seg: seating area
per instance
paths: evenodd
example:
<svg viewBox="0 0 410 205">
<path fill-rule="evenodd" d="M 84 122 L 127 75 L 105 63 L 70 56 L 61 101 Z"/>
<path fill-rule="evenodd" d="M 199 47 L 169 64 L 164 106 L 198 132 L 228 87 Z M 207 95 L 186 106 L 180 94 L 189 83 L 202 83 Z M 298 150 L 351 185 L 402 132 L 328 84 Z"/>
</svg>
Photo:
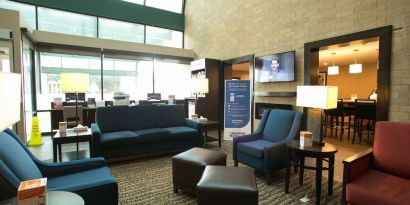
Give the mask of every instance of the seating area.
<svg viewBox="0 0 410 205">
<path fill-rule="evenodd" d="M 193 204 L 208 205 L 335 204 L 366 205 L 371 204 L 402 205 L 410 203 L 410 97 L 410 9 L 406 0 L 328 1 L 272 1 L 114 0 L 74 0 L 66 1 L 44 0 L 0 0 L 0 205 L 143 205 Z"/>
</svg>

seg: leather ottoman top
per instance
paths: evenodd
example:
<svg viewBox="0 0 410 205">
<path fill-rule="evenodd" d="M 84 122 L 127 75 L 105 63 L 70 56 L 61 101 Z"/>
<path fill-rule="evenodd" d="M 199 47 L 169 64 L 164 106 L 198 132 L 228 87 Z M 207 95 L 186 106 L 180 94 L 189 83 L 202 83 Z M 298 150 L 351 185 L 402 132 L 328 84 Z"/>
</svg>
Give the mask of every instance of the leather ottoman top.
<svg viewBox="0 0 410 205">
<path fill-rule="evenodd" d="M 253 170 L 247 167 L 232 167 L 216 166 L 210 165 L 206 166 L 201 179 L 197 185 L 198 188 L 204 188 L 219 189 L 228 190 L 257 192 L 256 180 L 254 175 Z"/>
<path fill-rule="evenodd" d="M 224 153 L 217 151 L 204 149 L 202 148 L 193 148 L 189 150 L 181 153 L 171 158 L 174 160 L 181 160 L 191 162 L 204 166 L 220 161 L 222 159 L 226 159 L 227 155 Z"/>
</svg>

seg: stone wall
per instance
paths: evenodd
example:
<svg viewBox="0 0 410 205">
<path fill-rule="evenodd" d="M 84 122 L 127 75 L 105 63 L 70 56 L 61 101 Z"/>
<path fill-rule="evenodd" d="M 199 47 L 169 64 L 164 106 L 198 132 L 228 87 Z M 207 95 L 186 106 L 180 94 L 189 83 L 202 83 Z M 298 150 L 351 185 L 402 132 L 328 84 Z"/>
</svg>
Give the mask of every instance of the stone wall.
<svg viewBox="0 0 410 205">
<path fill-rule="evenodd" d="M 296 50 L 296 81 L 288 83 L 255 84 L 255 91 L 296 91 L 296 85 L 303 84 L 304 43 L 310 42 L 376 28 L 389 25 L 393 26 L 392 48 L 391 93 L 389 112 L 389 119 L 395 121 L 410 121 L 410 0 L 262 0 L 186 0 L 185 11 L 185 47 L 194 50 L 199 58 L 205 57 L 223 60 L 251 54 L 260 56 L 292 50 Z M 264 98 L 256 97 L 254 102 L 270 102 L 295 104 L 295 98 Z"/>
</svg>

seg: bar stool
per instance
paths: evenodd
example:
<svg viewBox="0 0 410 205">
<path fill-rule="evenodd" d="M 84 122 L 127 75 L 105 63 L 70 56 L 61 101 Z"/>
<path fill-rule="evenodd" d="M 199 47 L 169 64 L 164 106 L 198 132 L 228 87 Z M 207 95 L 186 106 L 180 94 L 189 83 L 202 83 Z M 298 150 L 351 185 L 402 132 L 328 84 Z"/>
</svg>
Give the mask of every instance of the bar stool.
<svg viewBox="0 0 410 205">
<path fill-rule="evenodd" d="M 325 124 L 324 122 L 325 130 L 324 132 L 326 136 L 327 131 L 327 127 L 331 129 L 331 136 L 333 136 L 333 129 L 335 130 L 336 138 L 338 134 L 338 130 L 340 130 L 340 141 L 342 141 L 344 133 L 344 129 L 346 129 L 344 126 L 345 123 L 344 120 L 345 115 L 344 110 L 343 99 L 338 99 L 337 106 L 337 108 L 333 109 L 326 110 L 324 111 L 325 115 Z M 350 126 L 348 126 L 349 131 L 350 133 Z"/>
<path fill-rule="evenodd" d="M 367 132 L 368 140 L 369 143 L 370 134 L 375 132 L 374 131 L 374 127 L 376 122 L 376 101 L 374 100 L 362 99 L 356 99 L 355 102 L 355 109 L 354 132 L 352 142 L 353 145 L 355 142 L 355 138 L 357 133 L 359 137 L 359 142 L 363 141 L 362 140 L 362 134 L 363 132 Z"/>
</svg>

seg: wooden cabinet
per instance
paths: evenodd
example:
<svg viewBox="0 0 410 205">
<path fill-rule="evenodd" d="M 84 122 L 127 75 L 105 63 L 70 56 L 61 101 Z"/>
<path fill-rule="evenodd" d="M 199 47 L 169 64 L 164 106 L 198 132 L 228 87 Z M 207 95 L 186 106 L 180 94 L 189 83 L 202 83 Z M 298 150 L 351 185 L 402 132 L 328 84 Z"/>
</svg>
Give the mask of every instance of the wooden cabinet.
<svg viewBox="0 0 410 205">
<path fill-rule="evenodd" d="M 220 107 L 222 104 L 223 99 L 220 98 L 220 94 L 222 87 L 220 83 L 221 79 L 221 60 L 205 58 L 195 61 L 191 65 L 191 78 L 208 78 L 208 93 L 204 95 L 198 95 L 197 105 L 196 108 L 196 112 L 199 116 L 203 116 L 209 120 L 220 121 Z M 199 65 L 192 65 L 199 62 Z"/>
</svg>

